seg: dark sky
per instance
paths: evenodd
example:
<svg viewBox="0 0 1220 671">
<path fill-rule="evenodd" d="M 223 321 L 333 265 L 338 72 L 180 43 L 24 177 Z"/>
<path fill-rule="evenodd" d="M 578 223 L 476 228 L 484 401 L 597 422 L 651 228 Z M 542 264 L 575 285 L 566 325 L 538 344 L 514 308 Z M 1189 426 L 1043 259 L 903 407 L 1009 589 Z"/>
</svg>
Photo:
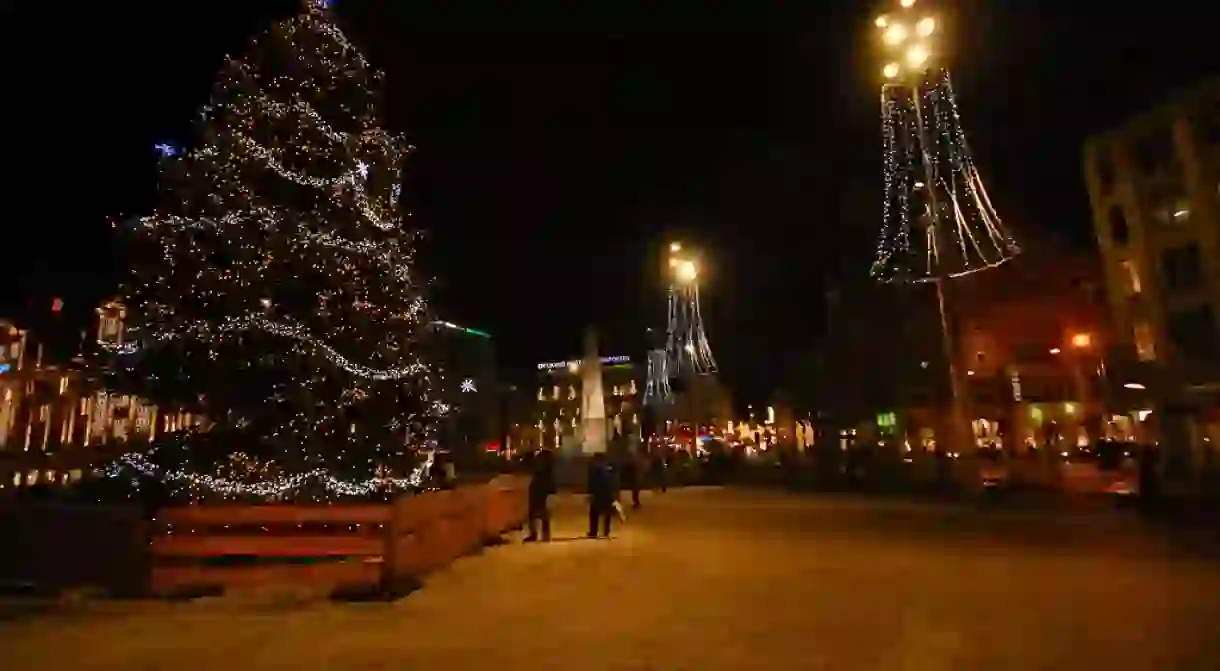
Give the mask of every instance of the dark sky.
<svg viewBox="0 0 1220 671">
<path fill-rule="evenodd" d="M 390 125 L 409 134 L 419 149 L 404 178 L 416 220 L 431 231 L 425 257 L 440 286 L 433 303 L 445 318 L 494 333 L 503 363 L 520 368 L 577 353 L 585 324 L 599 324 L 613 353 L 638 353 L 642 328 L 661 325 L 661 251 L 671 238 L 701 249 L 705 260 L 704 297 L 712 346 L 740 397 L 756 397 L 768 389 L 788 353 L 813 346 L 822 328 L 822 293 L 829 284 L 864 278 L 879 216 L 878 57 L 871 19 L 878 9 L 856 1 L 689 3 L 370 2 L 338 0 L 337 13 L 388 76 Z M 191 142 L 191 121 L 225 52 L 240 53 L 246 37 L 294 8 L 293 1 L 178 0 L 171 3 L 24 3 L 9 31 L 31 39 L 5 41 L 8 75 L 10 143 L 26 149 L 10 156 L 5 292 L 10 311 L 63 294 L 76 318 L 84 318 L 117 277 L 106 218 L 146 211 L 154 182 L 153 142 Z M 1056 231 L 1088 245 L 1088 207 L 1079 175 L 1079 146 L 1086 133 L 1117 122 L 1167 92 L 1218 70 L 1210 22 L 1172 11 L 1107 2 L 1104 13 L 1086 14 L 1059 0 L 965 1 L 948 16 L 951 61 L 964 121 L 993 200 L 1020 237 Z"/>
</svg>

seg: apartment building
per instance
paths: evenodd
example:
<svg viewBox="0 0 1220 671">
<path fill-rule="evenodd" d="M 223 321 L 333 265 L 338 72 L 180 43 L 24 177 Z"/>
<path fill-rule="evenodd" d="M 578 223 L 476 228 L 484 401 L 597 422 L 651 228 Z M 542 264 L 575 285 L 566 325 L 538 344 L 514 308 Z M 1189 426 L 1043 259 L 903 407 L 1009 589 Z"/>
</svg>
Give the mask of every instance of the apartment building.
<svg viewBox="0 0 1220 671">
<path fill-rule="evenodd" d="M 1220 79 L 1213 79 L 1182 93 L 1112 129 L 1088 139 L 1083 150 L 1083 171 L 1091 203 L 1115 333 L 1128 350 L 1131 377 L 1144 379 L 1165 413 L 1164 437 L 1176 432 L 1169 427 L 1175 414 L 1182 421 L 1182 434 L 1176 439 L 1200 447 L 1220 443 L 1219 392 L 1220 388 Z"/>
</svg>

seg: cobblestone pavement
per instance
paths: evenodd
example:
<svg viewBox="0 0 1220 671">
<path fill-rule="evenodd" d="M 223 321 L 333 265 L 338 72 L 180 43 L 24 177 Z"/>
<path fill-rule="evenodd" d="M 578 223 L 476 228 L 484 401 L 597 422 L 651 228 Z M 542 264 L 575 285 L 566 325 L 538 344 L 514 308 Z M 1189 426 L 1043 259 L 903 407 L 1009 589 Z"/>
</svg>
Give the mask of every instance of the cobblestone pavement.
<svg viewBox="0 0 1220 671">
<path fill-rule="evenodd" d="M 294 669 L 302 670 L 431 669 L 699 670 L 732 669 L 934 670 L 1083 669 L 1171 671 L 1220 668 L 1220 565 L 1117 516 L 1096 515 L 1062 518 L 969 512 L 931 505 L 793 496 L 776 492 L 691 489 L 646 496 L 644 508 L 608 541 L 585 540 L 578 499 L 559 501 L 556 540 L 550 544 L 497 546 L 433 575 L 422 590 L 391 604 L 280 603 L 231 598 L 182 604 L 97 604 L 50 616 L 0 623 L 0 652 L 7 670 L 84 669 L 108 671 Z"/>
</svg>

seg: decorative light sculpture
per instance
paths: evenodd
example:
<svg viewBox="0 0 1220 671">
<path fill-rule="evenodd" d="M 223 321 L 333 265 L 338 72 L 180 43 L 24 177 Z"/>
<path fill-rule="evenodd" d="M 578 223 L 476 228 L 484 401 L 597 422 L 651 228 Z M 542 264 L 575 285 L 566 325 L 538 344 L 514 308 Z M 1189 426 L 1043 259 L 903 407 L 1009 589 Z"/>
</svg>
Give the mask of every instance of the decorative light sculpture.
<svg viewBox="0 0 1220 671">
<path fill-rule="evenodd" d="M 901 10 L 876 20 L 886 51 L 899 51 L 901 56 L 881 69 L 886 81 L 881 90 L 884 184 L 883 222 L 871 275 L 882 282 L 932 282 L 957 277 L 1001 264 L 1019 253 L 1018 246 L 1003 226 L 991 202 L 967 144 L 948 70 L 932 67 L 936 19 L 918 14 L 914 2 L 903 1 Z"/>
<path fill-rule="evenodd" d="M 670 257 L 670 267 L 673 272 L 673 279 L 669 291 L 667 328 L 668 336 L 666 350 L 668 357 L 669 375 L 676 376 L 685 374 L 704 375 L 716 372 L 717 368 L 706 334 L 700 309 L 698 280 L 699 273 L 697 264 L 691 259 L 675 255 Z M 681 247 L 675 243 L 671 248 L 671 253 L 681 253 Z"/>
<path fill-rule="evenodd" d="M 656 406 L 668 403 L 672 400 L 672 390 L 670 385 L 669 358 L 665 348 L 650 350 L 647 355 L 647 378 L 643 403 L 647 406 Z"/>
</svg>

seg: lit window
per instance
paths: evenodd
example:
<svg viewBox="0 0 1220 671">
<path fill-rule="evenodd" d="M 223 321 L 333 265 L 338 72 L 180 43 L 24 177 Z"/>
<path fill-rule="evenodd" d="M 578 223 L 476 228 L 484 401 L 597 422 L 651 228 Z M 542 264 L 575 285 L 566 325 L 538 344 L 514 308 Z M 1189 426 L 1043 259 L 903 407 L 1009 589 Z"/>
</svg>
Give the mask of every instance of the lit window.
<svg viewBox="0 0 1220 671">
<path fill-rule="evenodd" d="M 1154 210 L 1154 217 L 1162 226 L 1183 226 L 1189 222 L 1191 213 L 1189 203 L 1184 197 L 1176 197 L 1171 199 L 1168 203 Z"/>
<path fill-rule="evenodd" d="M 1124 288 L 1128 295 L 1135 295 L 1142 293 L 1142 285 L 1138 270 L 1134 262 L 1130 260 L 1122 260 L 1120 263 L 1120 268 L 1123 276 Z"/>
<path fill-rule="evenodd" d="M 1142 321 L 1135 324 L 1133 330 L 1134 342 L 1139 360 L 1144 361 L 1152 361 L 1156 359 L 1156 354 L 1155 341 L 1150 324 Z"/>
</svg>

